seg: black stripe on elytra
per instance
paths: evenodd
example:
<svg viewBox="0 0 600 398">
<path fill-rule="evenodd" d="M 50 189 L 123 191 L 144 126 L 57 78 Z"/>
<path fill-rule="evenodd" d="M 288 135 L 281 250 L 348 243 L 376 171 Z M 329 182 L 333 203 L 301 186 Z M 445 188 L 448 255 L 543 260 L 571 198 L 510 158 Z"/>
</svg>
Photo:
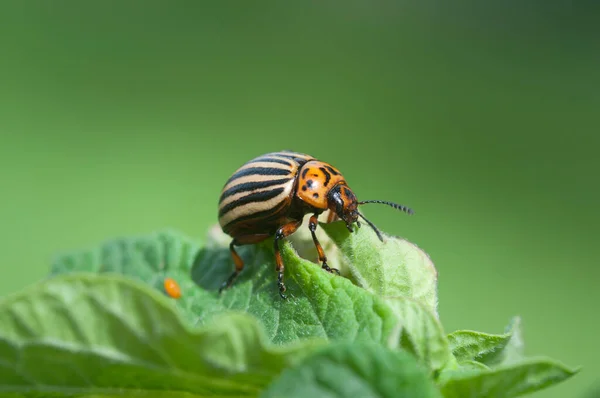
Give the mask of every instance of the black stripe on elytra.
<svg viewBox="0 0 600 398">
<path fill-rule="evenodd" d="M 240 170 L 239 170 L 230 177 L 228 184 L 234 181 L 239 178 L 247 176 L 255 175 L 278 176 L 286 176 L 290 174 L 290 170 L 276 168 L 264 167 L 252 167 Z"/>
<path fill-rule="evenodd" d="M 279 156 L 292 159 L 298 157 L 299 154 L 295 152 L 289 151 L 281 151 L 279 152 L 272 153 L 269 155 Z M 267 154 L 266 156 L 268 156 Z"/>
<path fill-rule="evenodd" d="M 323 167 L 318 168 L 324 173 L 325 177 L 324 187 L 325 186 L 327 186 L 331 178 L 331 176 L 329 172 Z"/>
<path fill-rule="evenodd" d="M 232 187 L 223 192 L 220 198 L 220 202 L 228 197 L 239 193 L 251 191 L 257 189 L 265 188 L 289 182 L 291 180 L 288 178 L 282 178 L 284 179 L 279 179 L 263 181 L 253 181 L 239 184 Z"/>
<path fill-rule="evenodd" d="M 331 174 L 335 175 L 339 175 L 339 173 L 334 169 L 330 166 L 328 165 L 323 166 L 330 172 L 331 172 Z"/>
<path fill-rule="evenodd" d="M 230 230 L 235 224 L 244 222 L 255 219 L 259 219 L 267 223 L 274 221 L 276 221 L 287 208 L 288 204 L 288 200 L 284 200 L 274 207 L 266 210 L 259 211 L 254 213 L 241 216 L 231 221 L 223 227 L 223 230 L 226 231 Z"/>
<path fill-rule="evenodd" d="M 244 196 L 222 207 L 219 213 L 219 217 L 221 217 L 228 212 L 233 209 L 240 206 L 255 202 L 261 202 L 266 201 L 275 197 L 279 195 L 284 192 L 284 188 L 276 188 L 268 190 L 252 193 Z"/>
<path fill-rule="evenodd" d="M 280 159 L 267 156 L 263 156 L 265 157 L 261 157 L 254 159 L 247 164 L 249 164 L 261 162 L 271 162 L 280 164 L 292 167 L 291 163 L 283 159 Z"/>
<path fill-rule="evenodd" d="M 294 152 L 289 152 L 283 151 L 273 154 L 275 155 L 287 158 L 292 159 L 300 165 L 302 165 L 309 161 L 315 159 L 307 155 Z"/>
</svg>

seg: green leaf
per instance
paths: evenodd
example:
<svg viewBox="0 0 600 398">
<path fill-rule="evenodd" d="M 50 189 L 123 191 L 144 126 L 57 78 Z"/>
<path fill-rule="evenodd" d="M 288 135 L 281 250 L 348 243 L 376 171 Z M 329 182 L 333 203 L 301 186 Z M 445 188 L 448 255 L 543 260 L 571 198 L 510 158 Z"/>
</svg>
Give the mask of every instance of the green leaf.
<svg viewBox="0 0 600 398">
<path fill-rule="evenodd" d="M 481 363 L 473 360 L 467 360 L 462 362 L 461 362 L 459 366 L 463 371 L 467 371 L 476 370 L 474 371 L 483 370 L 490 370 L 490 368 L 484 364 Z"/>
<path fill-rule="evenodd" d="M 389 398 L 408 397 L 437 398 L 441 395 L 424 370 L 420 368 L 412 356 L 402 351 L 392 351 L 380 345 L 369 343 L 333 343 L 305 359 L 300 363 L 283 371 L 279 378 L 274 381 L 261 396 L 261 398 L 317 398 L 374 397 Z"/>
<path fill-rule="evenodd" d="M 400 338 L 397 340 L 402 348 L 414 354 L 419 360 L 423 364 L 433 371 L 440 370 L 453 359 L 449 343 L 442 326 L 438 319 L 421 303 L 411 299 L 403 297 L 389 298 L 387 302 L 391 307 L 395 313 L 399 321 L 399 325 Z M 392 341 L 388 346 L 393 347 Z"/>
<path fill-rule="evenodd" d="M 506 328 L 504 335 L 509 336 L 507 341 L 501 344 L 495 349 L 485 353 L 482 353 L 477 360 L 491 367 L 519 362 L 525 358 L 524 349 L 524 343 L 521 328 L 521 321 L 520 317 L 514 317 L 510 322 Z"/>
<path fill-rule="evenodd" d="M 239 311 L 246 312 L 258 318 L 264 326 L 268 336 L 275 344 L 313 337 L 334 340 L 361 340 L 387 342 L 397 323 L 394 312 L 383 300 L 354 285 L 348 279 L 327 273 L 318 265 L 299 257 L 287 240 L 282 245 L 282 255 L 285 265 L 285 277 L 288 299 L 282 301 L 277 290 L 272 239 L 258 245 L 241 246 L 238 251 L 245 263 L 245 268 L 233 287 L 219 295 L 217 290 L 233 271 L 233 263 L 228 245 L 230 240 L 218 229 L 211 232 L 204 247 L 200 249 L 192 240 L 178 233 L 167 231 L 140 237 L 122 238 L 108 241 L 96 248 L 58 259 L 53 266 L 54 274 L 79 270 L 92 270 L 98 272 L 119 272 L 143 281 L 162 291 L 162 282 L 165 276 L 174 276 L 181 286 L 182 296 L 175 304 L 190 324 L 197 325 L 205 324 L 215 316 L 228 311 Z"/>
<path fill-rule="evenodd" d="M 342 221 L 320 225 L 338 246 L 343 256 L 351 278 L 357 285 L 383 298 L 393 310 L 400 323 L 400 346 L 410 351 L 432 370 L 440 370 L 452 358 L 448 341 L 436 314 L 437 298 L 437 275 L 433 264 L 425 252 L 406 240 L 385 235 L 385 243 L 381 242 L 373 230 L 367 227 L 357 229 L 351 234 Z"/>
<path fill-rule="evenodd" d="M 66 253 L 56 256 L 51 265 L 50 277 L 72 272 L 117 273 L 145 282 L 160 290 L 165 276 L 177 277 L 188 274 L 195 257 L 200 249 L 200 243 L 171 228 L 142 236 L 123 237 L 107 240 L 90 248 Z M 178 282 L 185 283 L 187 279 L 183 278 Z M 191 282 L 188 275 L 187 280 Z"/>
<path fill-rule="evenodd" d="M 387 297 L 395 297 L 400 296 L 410 298 L 421 302 L 437 316 L 437 272 L 433 263 L 427 254 L 413 243 L 401 238 L 384 235 L 385 242 L 381 242 L 373 230 L 367 226 L 356 229 L 354 233 L 350 233 L 343 222 L 322 223 L 321 226 L 337 245 L 341 252 L 352 279 L 357 285 L 380 296 Z"/>
<path fill-rule="evenodd" d="M 449 334 L 448 338 L 453 355 L 458 363 L 472 362 L 476 361 L 481 364 L 487 367 L 494 367 L 504 364 L 516 363 L 524 358 L 524 346 L 521 334 L 519 317 L 514 317 L 509 324 L 503 334 L 490 334 L 481 332 L 466 330 L 460 330 Z"/>
<path fill-rule="evenodd" d="M 285 280 L 288 299 L 282 300 L 275 285 L 276 277 L 271 239 L 263 245 L 245 247 L 240 249 L 247 268 L 237 281 L 233 288 L 224 292 L 217 300 L 225 308 L 245 311 L 260 318 L 273 341 L 280 343 L 308 337 L 316 337 L 334 340 L 363 340 L 381 342 L 386 342 L 397 322 L 392 310 L 383 300 L 352 284 L 348 279 L 327 273 L 316 264 L 300 258 L 288 242 L 283 243 L 281 249 L 283 259 L 286 266 Z M 232 271 L 231 260 L 228 248 L 204 250 L 193 270 L 194 279 L 208 291 L 215 291 Z"/>
<path fill-rule="evenodd" d="M 511 333 L 507 333 L 498 335 L 468 330 L 459 330 L 448 335 L 451 350 L 459 363 L 465 361 L 478 360 L 486 355 L 498 350 L 504 349 L 511 337 Z"/>
<path fill-rule="evenodd" d="M 183 323 L 166 297 L 136 281 L 115 275 L 74 274 L 50 279 L 0 301 L 0 392 L 4 394 L 35 394 L 60 397 L 99 393 L 117 396 L 147 396 L 151 394 L 170 397 L 211 396 L 255 396 L 263 389 L 285 368 L 295 364 L 324 343 L 319 341 L 306 341 L 301 344 L 274 347 L 269 344 L 263 330 L 253 318 L 245 314 L 231 314 L 217 318 L 204 328 L 193 330 Z"/>
<path fill-rule="evenodd" d="M 491 398 L 506 398 L 515 397 L 541 390 L 561 382 L 576 374 L 578 370 L 569 369 L 559 362 L 543 358 L 530 359 L 508 365 L 503 365 L 490 370 L 480 369 L 476 366 L 461 367 L 460 369 L 446 371 L 440 379 L 441 390 L 444 398 L 478 398 L 482 397 Z"/>
</svg>

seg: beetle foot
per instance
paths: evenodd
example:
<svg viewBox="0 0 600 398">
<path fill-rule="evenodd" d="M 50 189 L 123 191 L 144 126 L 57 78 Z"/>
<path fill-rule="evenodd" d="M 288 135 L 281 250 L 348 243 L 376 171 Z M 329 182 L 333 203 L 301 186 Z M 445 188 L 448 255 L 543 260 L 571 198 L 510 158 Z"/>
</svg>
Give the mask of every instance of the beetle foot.
<svg viewBox="0 0 600 398">
<path fill-rule="evenodd" d="M 239 274 L 239 272 L 238 271 L 234 271 L 226 281 L 224 282 L 223 283 L 219 289 L 219 294 L 221 294 L 223 290 L 225 290 L 229 288 L 233 283 Z"/>
<path fill-rule="evenodd" d="M 283 282 L 283 272 L 279 272 L 278 277 L 278 282 L 279 294 L 282 299 L 287 299 L 287 296 L 283 293 L 287 290 L 285 285 Z"/>
<path fill-rule="evenodd" d="M 286 290 L 286 288 L 284 284 L 283 283 L 279 283 L 279 294 L 282 299 L 287 299 L 287 295 L 284 294 L 284 293 Z"/>
<path fill-rule="evenodd" d="M 340 275 L 340 273 L 338 269 L 329 267 L 327 264 L 327 263 L 324 262 L 322 266 L 323 269 L 330 273 L 332 273 L 334 272 L 338 274 L 336 275 Z"/>
</svg>

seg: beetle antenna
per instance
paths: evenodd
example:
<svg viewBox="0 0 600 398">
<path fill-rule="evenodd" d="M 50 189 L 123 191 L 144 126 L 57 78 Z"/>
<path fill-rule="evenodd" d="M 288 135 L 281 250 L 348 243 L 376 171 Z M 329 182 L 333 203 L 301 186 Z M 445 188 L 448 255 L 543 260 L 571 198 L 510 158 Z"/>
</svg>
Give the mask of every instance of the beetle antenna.
<svg viewBox="0 0 600 398">
<path fill-rule="evenodd" d="M 410 208 L 406 206 L 387 201 L 377 200 L 366 200 L 368 201 L 364 201 L 358 202 L 358 205 L 360 205 L 368 203 L 372 203 L 385 204 L 392 207 L 396 209 L 404 212 L 410 215 L 414 214 L 414 211 Z"/>
<path fill-rule="evenodd" d="M 374 230 L 380 240 L 383 242 L 383 238 L 381 234 L 381 233 L 377 227 L 362 214 L 359 212 L 358 211 L 359 216 Z"/>
</svg>

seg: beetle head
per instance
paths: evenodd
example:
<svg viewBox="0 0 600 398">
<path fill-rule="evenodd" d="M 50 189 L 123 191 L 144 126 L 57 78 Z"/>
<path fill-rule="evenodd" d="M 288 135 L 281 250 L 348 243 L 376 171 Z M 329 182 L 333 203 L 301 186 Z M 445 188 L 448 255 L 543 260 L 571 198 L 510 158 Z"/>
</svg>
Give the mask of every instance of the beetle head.
<svg viewBox="0 0 600 398">
<path fill-rule="evenodd" d="M 403 205 L 400 205 L 389 201 L 375 200 L 357 201 L 356 197 L 350 188 L 344 183 L 339 183 L 329 191 L 328 198 L 329 209 L 337 214 L 337 216 L 345 222 L 349 231 L 353 233 L 352 224 L 355 223 L 360 227 L 359 216 L 373 229 L 383 243 L 383 237 L 378 228 L 361 213 L 358 210 L 358 206 L 369 203 L 373 203 L 384 204 L 409 214 L 413 214 L 413 210 Z"/>
<path fill-rule="evenodd" d="M 353 223 L 358 222 L 359 213 L 358 212 L 358 203 L 356 197 L 350 188 L 344 183 L 339 183 L 330 190 L 328 194 L 328 201 L 329 209 L 337 214 L 337 216 L 345 222 L 347 227 L 350 232 L 353 232 L 352 225 Z"/>
</svg>

